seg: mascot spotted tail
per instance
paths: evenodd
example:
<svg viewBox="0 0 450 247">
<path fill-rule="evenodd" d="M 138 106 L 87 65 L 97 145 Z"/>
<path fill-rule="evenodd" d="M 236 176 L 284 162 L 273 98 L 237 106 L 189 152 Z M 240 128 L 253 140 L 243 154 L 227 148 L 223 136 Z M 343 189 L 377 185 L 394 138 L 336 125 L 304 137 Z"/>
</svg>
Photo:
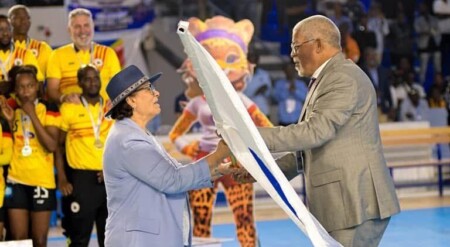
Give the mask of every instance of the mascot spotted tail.
<svg viewBox="0 0 450 247">
<path fill-rule="evenodd" d="M 256 126 L 268 127 L 273 125 L 253 102 L 242 93 L 246 84 L 246 80 L 251 73 L 252 65 L 248 63 L 247 58 L 248 44 L 252 37 L 254 30 L 253 24 L 248 20 L 242 20 L 237 22 L 222 16 L 216 16 L 203 22 L 197 18 L 189 18 L 189 31 L 195 38 L 213 57 L 223 70 L 234 87 Z M 199 86 L 195 72 L 190 61 L 187 59 L 179 70 L 182 74 L 182 79 L 188 85 L 185 93 L 189 100 L 181 115 L 176 122 L 169 135 L 171 140 L 181 152 L 195 159 L 199 159 L 214 151 L 219 141 L 211 111 Z M 212 216 L 218 183 L 222 183 L 228 204 L 233 213 L 237 231 L 237 236 L 241 246 L 256 246 L 256 234 L 253 211 L 253 201 L 254 193 L 252 184 L 239 184 L 234 181 L 231 176 L 227 175 L 215 181 L 215 187 L 190 191 L 190 201 L 193 212 L 194 224 L 193 235 L 197 237 L 210 237 Z M 183 135 L 197 122 L 201 125 L 201 136 L 199 140 L 189 141 Z"/>
</svg>

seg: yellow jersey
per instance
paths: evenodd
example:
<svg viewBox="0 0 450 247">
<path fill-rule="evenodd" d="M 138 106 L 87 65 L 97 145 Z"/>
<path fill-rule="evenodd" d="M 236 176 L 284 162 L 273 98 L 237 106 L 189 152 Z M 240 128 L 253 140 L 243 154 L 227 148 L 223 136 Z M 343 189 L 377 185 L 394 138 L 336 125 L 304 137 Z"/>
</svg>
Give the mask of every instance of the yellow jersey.
<svg viewBox="0 0 450 247">
<path fill-rule="evenodd" d="M 8 179 L 21 184 L 32 186 L 39 186 L 50 189 L 54 189 L 55 187 L 54 161 L 53 153 L 47 151 L 38 140 L 36 132 L 30 118 L 23 112 L 21 108 L 15 110 L 15 114 L 13 130 L 14 141 L 12 158 L 10 164 L 8 175 Z M 49 126 L 60 127 L 60 123 L 61 117 L 57 105 L 47 103 L 39 100 L 35 107 L 37 117 L 44 127 Z M 29 142 L 32 152 L 27 156 L 22 153 L 25 143 L 26 137 L 28 137 Z M 28 134 L 24 137 L 24 133 Z"/>
<path fill-rule="evenodd" d="M 100 73 L 101 83 L 101 87 L 100 94 L 104 99 L 108 99 L 108 96 L 106 92 L 106 87 L 112 77 L 121 70 L 120 63 L 116 53 L 112 48 L 103 45 L 92 43 L 91 49 L 85 51 L 76 49 L 76 48 L 72 43 L 61 47 L 54 50 L 50 56 L 47 67 L 47 78 L 53 78 L 60 79 L 60 93 L 65 94 L 76 93 L 81 94 L 82 91 L 78 84 L 77 77 L 77 72 L 80 67 L 87 64 L 91 64 L 95 66 Z"/>
<path fill-rule="evenodd" d="M 95 147 L 95 137 L 92 122 L 98 124 L 101 118 L 99 138 L 102 144 L 104 144 L 109 131 L 113 123 L 113 121 L 104 118 L 104 114 L 106 111 L 106 105 L 98 103 L 94 105 L 88 104 L 88 111 L 83 104 L 63 103 L 60 108 L 61 118 L 61 130 L 67 132 L 65 147 L 67 159 L 70 167 L 74 169 L 85 170 L 103 170 L 103 160 L 102 156 L 103 152 L 103 147 L 101 148 Z"/>
<path fill-rule="evenodd" d="M 14 65 L 18 66 L 23 65 L 32 65 L 36 67 L 38 71 L 37 78 L 39 81 L 43 81 L 44 77 L 38 65 L 37 61 L 32 52 L 23 48 L 19 47 L 11 46 L 13 48 L 6 51 L 0 51 L 0 57 L 1 61 L 0 68 L 1 66 L 0 74 L 2 80 L 7 80 L 7 73 Z"/>
<path fill-rule="evenodd" d="M 35 57 L 39 66 L 39 68 L 44 78 L 46 73 L 47 65 L 48 60 L 52 51 L 52 49 L 45 41 L 41 41 L 29 38 L 28 40 L 20 41 L 15 41 L 15 46 L 30 50 Z"/>
<path fill-rule="evenodd" d="M 8 165 L 10 163 L 12 154 L 12 145 L 13 145 L 11 132 L 7 120 L 0 118 L 0 166 Z M 3 175 L 3 169 L 4 168 L 0 167 L 1 176 L 0 177 L 0 209 L 3 205 L 3 201 L 5 192 L 5 181 Z"/>
</svg>

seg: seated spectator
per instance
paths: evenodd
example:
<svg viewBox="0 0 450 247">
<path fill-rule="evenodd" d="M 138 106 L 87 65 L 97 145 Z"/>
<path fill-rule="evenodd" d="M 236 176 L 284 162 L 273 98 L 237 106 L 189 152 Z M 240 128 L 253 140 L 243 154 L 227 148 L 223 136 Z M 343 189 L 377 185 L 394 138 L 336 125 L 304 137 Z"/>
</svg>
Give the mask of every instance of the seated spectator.
<svg viewBox="0 0 450 247">
<path fill-rule="evenodd" d="M 284 67 L 284 71 L 287 79 L 281 79 L 276 81 L 274 86 L 273 95 L 274 100 L 278 103 L 278 115 L 279 125 L 287 126 L 287 125 L 298 122 L 308 90 L 308 89 L 304 81 L 300 80 L 297 76 L 297 73 L 293 64 L 288 62 Z"/>
<path fill-rule="evenodd" d="M 414 89 L 410 89 L 408 92 L 408 97 L 405 98 L 401 104 L 400 109 L 400 121 L 429 121 L 429 107 L 427 102 L 425 99 L 421 98 L 418 91 Z"/>
<path fill-rule="evenodd" d="M 253 52 L 249 52 L 247 58 L 249 62 L 255 66 L 253 74 L 246 87 L 243 93 L 248 96 L 259 108 L 266 116 L 270 116 L 270 99 L 272 88 L 272 84 L 271 79 L 269 73 L 260 67 L 259 66 L 259 54 Z"/>
<path fill-rule="evenodd" d="M 411 88 L 416 90 L 421 98 L 426 98 L 426 95 L 424 87 L 419 83 L 416 80 L 416 76 L 414 72 L 410 72 L 405 75 L 404 74 L 404 79 L 405 85 L 411 89 Z"/>
<path fill-rule="evenodd" d="M 446 102 L 445 100 L 442 92 L 438 86 L 434 85 L 431 89 L 428 98 L 428 102 L 429 108 L 445 108 L 446 110 Z"/>
<path fill-rule="evenodd" d="M 449 85 L 448 78 L 447 79 L 445 78 L 444 77 L 442 73 L 435 73 L 434 75 L 433 86 L 438 87 L 440 91 L 444 94 L 445 94 L 446 90 Z"/>
</svg>

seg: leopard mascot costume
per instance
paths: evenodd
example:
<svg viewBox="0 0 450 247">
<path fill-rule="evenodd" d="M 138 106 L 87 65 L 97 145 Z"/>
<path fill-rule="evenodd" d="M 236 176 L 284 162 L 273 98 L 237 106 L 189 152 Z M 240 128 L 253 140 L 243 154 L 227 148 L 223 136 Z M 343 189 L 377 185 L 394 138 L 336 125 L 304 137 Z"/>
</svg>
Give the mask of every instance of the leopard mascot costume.
<svg viewBox="0 0 450 247">
<path fill-rule="evenodd" d="M 224 71 L 243 102 L 255 125 L 268 127 L 273 125 L 254 103 L 241 92 L 245 87 L 246 79 L 251 73 L 252 67 L 247 60 L 247 47 L 252 37 L 254 29 L 252 23 L 248 20 L 242 20 L 236 23 L 231 19 L 221 16 L 216 16 L 204 22 L 197 18 L 189 18 L 189 30 L 196 40 L 202 44 Z M 179 70 L 182 74 L 183 79 L 187 85 L 186 95 L 189 101 L 169 134 L 171 140 L 181 152 L 194 158 L 199 159 L 214 151 L 219 140 L 216 134 L 216 127 L 210 109 L 198 84 L 191 62 L 187 59 Z M 215 188 L 206 188 L 189 192 L 190 201 L 193 212 L 194 224 L 193 235 L 197 237 L 210 237 L 212 214 L 216 197 L 218 183 L 222 183 L 228 203 L 232 210 L 237 231 L 237 236 L 241 246 L 249 247 L 256 246 L 257 241 L 253 211 L 253 201 L 254 193 L 252 184 L 237 184 L 231 176 L 227 175 L 215 181 Z M 196 121 L 202 125 L 202 135 L 199 141 L 190 142 L 182 137 Z"/>
</svg>

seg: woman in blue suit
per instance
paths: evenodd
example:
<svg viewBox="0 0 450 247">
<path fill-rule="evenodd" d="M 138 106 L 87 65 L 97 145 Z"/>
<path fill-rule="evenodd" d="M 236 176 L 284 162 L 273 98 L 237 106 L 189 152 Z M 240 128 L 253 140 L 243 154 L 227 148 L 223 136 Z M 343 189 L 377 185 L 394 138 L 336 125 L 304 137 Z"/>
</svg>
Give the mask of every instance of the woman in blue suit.
<svg viewBox="0 0 450 247">
<path fill-rule="evenodd" d="M 109 133 L 103 155 L 104 163 L 104 173 L 107 196 L 108 216 L 106 226 L 105 246 L 155 246 L 171 247 L 191 246 L 191 236 L 190 213 L 187 191 L 204 187 L 212 187 L 212 181 L 231 171 L 226 164 L 221 164 L 223 159 L 231 155 L 228 148 L 222 140 L 216 151 L 203 159 L 188 165 L 182 165 L 169 155 L 146 128 L 146 124 L 159 114 L 161 109 L 158 103 L 159 92 L 154 89 L 152 83 L 160 77 L 160 73 L 148 78 L 136 66 L 129 66 L 112 78 L 106 89 L 112 104 L 111 108 L 105 115 L 117 120 Z"/>
</svg>

